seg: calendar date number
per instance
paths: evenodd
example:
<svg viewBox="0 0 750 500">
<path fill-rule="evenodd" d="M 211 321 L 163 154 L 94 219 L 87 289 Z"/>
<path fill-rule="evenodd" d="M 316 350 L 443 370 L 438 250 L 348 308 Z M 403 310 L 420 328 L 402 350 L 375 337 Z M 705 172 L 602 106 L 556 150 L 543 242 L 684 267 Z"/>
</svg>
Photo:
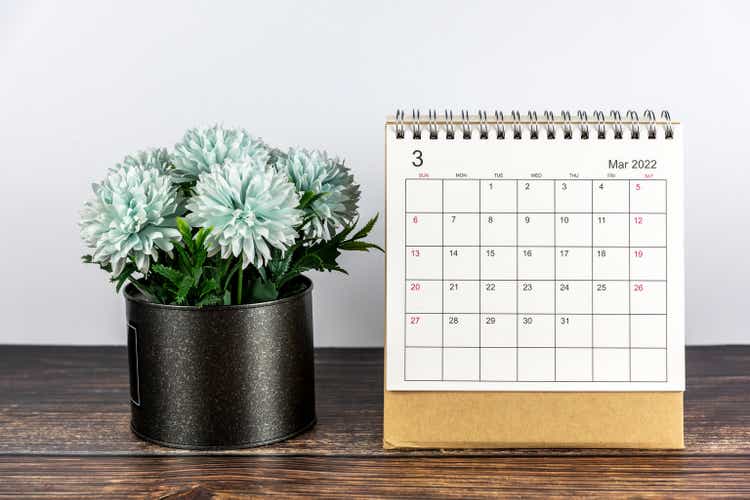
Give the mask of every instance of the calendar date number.
<svg viewBox="0 0 750 500">
<path fill-rule="evenodd" d="M 423 154 L 421 150 L 414 150 L 412 154 L 413 156 L 412 165 L 415 167 L 420 167 L 424 164 L 423 155 Z"/>
</svg>

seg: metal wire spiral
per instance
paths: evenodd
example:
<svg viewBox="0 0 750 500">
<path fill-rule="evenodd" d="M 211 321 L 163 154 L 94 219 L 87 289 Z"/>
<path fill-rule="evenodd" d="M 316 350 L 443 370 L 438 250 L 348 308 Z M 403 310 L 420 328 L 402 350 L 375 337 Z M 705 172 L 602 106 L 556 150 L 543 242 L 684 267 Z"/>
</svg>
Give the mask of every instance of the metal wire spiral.
<svg viewBox="0 0 750 500">
<path fill-rule="evenodd" d="M 421 140 L 423 129 L 427 131 L 426 138 L 433 141 L 442 137 L 449 140 L 455 139 L 456 128 L 460 128 L 460 137 L 464 140 L 478 139 L 483 140 L 529 139 L 537 140 L 543 137 L 547 140 L 561 139 L 566 140 L 576 139 L 587 140 L 592 137 L 591 130 L 595 139 L 602 140 L 607 138 L 636 140 L 641 138 L 641 125 L 645 129 L 646 139 L 673 139 L 675 135 L 674 123 L 669 112 L 665 110 L 660 112 L 658 122 L 656 112 L 648 109 L 643 112 L 641 120 L 636 110 L 628 110 L 623 117 L 619 111 L 611 110 L 607 116 L 602 110 L 596 110 L 591 113 L 591 120 L 587 111 L 579 110 L 573 115 L 570 111 L 564 110 L 557 114 L 549 110 L 545 110 L 541 119 L 535 110 L 529 110 L 524 117 L 519 110 L 512 110 L 509 118 L 499 109 L 490 113 L 480 109 L 475 116 L 465 109 L 459 111 L 456 119 L 452 110 L 444 110 L 441 117 L 436 109 L 427 110 L 427 119 L 423 119 L 419 109 L 412 109 L 411 120 L 406 120 L 404 110 L 398 109 L 393 122 L 396 139 L 406 139 L 408 126 L 410 138 Z M 510 134 L 506 136 L 506 124 L 510 129 Z"/>
</svg>

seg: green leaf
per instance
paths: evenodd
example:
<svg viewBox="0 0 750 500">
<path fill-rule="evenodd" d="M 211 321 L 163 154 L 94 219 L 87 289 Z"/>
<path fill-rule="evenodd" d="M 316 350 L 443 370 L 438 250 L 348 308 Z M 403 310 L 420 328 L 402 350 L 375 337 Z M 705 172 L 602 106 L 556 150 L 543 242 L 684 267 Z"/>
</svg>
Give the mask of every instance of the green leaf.
<svg viewBox="0 0 750 500">
<path fill-rule="evenodd" d="M 278 287 L 279 293 L 278 292 L 279 297 L 287 297 L 303 290 L 306 288 L 306 282 L 299 280 L 297 281 L 293 281 L 286 283 L 283 287 Z"/>
<path fill-rule="evenodd" d="M 163 303 L 163 300 L 158 296 L 145 284 L 138 280 L 131 281 L 138 291 L 146 297 L 150 301 L 158 303 Z"/>
<path fill-rule="evenodd" d="M 335 264 L 340 254 L 337 246 L 331 245 L 327 245 L 318 250 L 316 254 L 321 260 L 324 266 L 328 268 Z"/>
<path fill-rule="evenodd" d="M 207 255 L 206 249 L 199 249 L 196 255 L 195 262 L 192 270 L 193 278 L 196 283 L 200 281 L 201 276 L 203 272 L 205 262 Z"/>
<path fill-rule="evenodd" d="M 313 191 L 306 191 L 300 199 L 298 207 L 300 209 L 304 209 L 308 207 L 317 200 L 329 193 L 325 192 L 316 193 Z"/>
<path fill-rule="evenodd" d="M 178 255 L 177 262 L 178 260 L 178 265 L 183 273 L 190 273 L 192 269 L 192 260 L 190 256 L 185 248 L 178 244 L 178 245 L 173 246 Z"/>
<path fill-rule="evenodd" d="M 223 300 L 223 304 L 226 305 L 231 305 L 231 294 L 229 290 L 226 290 L 224 293 Z"/>
<path fill-rule="evenodd" d="M 361 239 L 365 237 L 370 233 L 378 219 L 379 214 L 377 214 L 367 222 L 364 227 L 359 230 L 351 239 L 356 240 Z"/>
<path fill-rule="evenodd" d="M 219 263 L 215 268 L 215 278 L 221 283 L 229 268 L 230 263 L 230 259 L 221 259 L 217 256 L 214 256 L 213 260 L 219 259 Z"/>
<path fill-rule="evenodd" d="M 298 262 L 296 267 L 300 268 L 309 269 L 320 269 L 324 264 L 322 258 L 316 254 L 310 253 L 303 256 Z"/>
<path fill-rule="evenodd" d="M 195 245 L 198 250 L 204 247 L 204 244 L 207 237 L 213 229 L 213 227 L 207 228 L 200 228 L 195 237 Z"/>
<path fill-rule="evenodd" d="M 192 276 L 184 276 L 182 280 L 179 285 L 176 295 L 176 304 L 180 305 L 184 304 L 187 299 L 187 296 L 194 283 Z"/>
<path fill-rule="evenodd" d="M 303 227 L 307 224 L 317 216 L 315 213 L 309 213 L 303 217 L 298 227 Z"/>
<path fill-rule="evenodd" d="M 237 291 L 237 304 L 243 304 L 243 294 L 244 272 L 244 268 L 240 267 L 238 271 L 237 280 L 236 293 Z"/>
<path fill-rule="evenodd" d="M 183 278 L 183 274 L 176 270 L 168 267 L 162 264 L 157 263 L 152 266 L 152 270 L 157 274 L 162 276 L 167 279 L 176 286 L 179 286 Z"/>
<path fill-rule="evenodd" d="M 196 304 L 196 306 L 200 307 L 212 305 L 222 305 L 223 300 L 220 296 L 214 295 L 210 295 L 199 300 Z"/>
<path fill-rule="evenodd" d="M 194 282 L 195 283 L 199 283 L 203 273 L 203 268 L 202 266 L 200 267 L 196 267 L 193 269 L 193 273 L 192 278 Z"/>
<path fill-rule="evenodd" d="M 349 225 L 342 228 L 342 229 L 338 234 L 334 235 L 328 243 L 329 243 L 335 246 L 342 241 L 344 241 L 354 228 L 354 225 Z"/>
<path fill-rule="evenodd" d="M 182 237 L 183 242 L 189 250 L 194 251 L 192 229 L 185 219 L 180 217 L 176 217 L 177 228 L 180 233 Z"/>
<path fill-rule="evenodd" d="M 266 271 L 265 267 L 260 267 L 256 269 L 259 275 L 263 281 L 268 281 L 268 275 Z"/>
<path fill-rule="evenodd" d="M 358 251 L 369 251 L 369 249 L 374 248 L 383 251 L 378 245 L 366 242 L 360 241 L 349 240 L 340 244 L 339 248 L 343 250 Z"/>
<path fill-rule="evenodd" d="M 101 269 L 108 273 L 112 273 L 112 269 L 110 264 L 108 263 L 94 262 L 93 260 L 93 256 L 89 255 L 85 255 L 81 257 L 83 263 L 90 264 L 94 264 L 98 265 Z"/>
<path fill-rule="evenodd" d="M 199 290 L 199 297 L 203 297 L 211 293 L 218 292 L 220 289 L 220 285 L 216 280 L 212 278 L 204 281 Z"/>
<path fill-rule="evenodd" d="M 112 278 L 112 281 L 116 283 L 116 292 L 119 293 L 123 285 L 127 280 L 131 278 L 132 274 L 137 270 L 133 267 L 133 268 L 126 267 L 116 278 Z"/>
<path fill-rule="evenodd" d="M 242 265 L 242 261 L 236 259 L 235 264 L 231 268 L 228 273 L 223 273 L 225 274 L 224 279 L 223 289 L 227 289 L 231 280 L 233 276 Z"/>
<path fill-rule="evenodd" d="M 252 302 L 262 302 L 271 300 L 275 300 L 278 296 L 278 291 L 276 287 L 273 283 L 256 280 L 252 285 L 250 293 Z"/>
<path fill-rule="evenodd" d="M 292 258 L 298 246 L 296 243 L 290 247 L 283 253 L 275 249 L 271 260 L 267 265 L 273 280 L 279 281 L 277 280 L 286 274 L 289 270 Z M 269 279 L 264 278 L 265 282 Z M 277 282 L 277 287 L 280 287 Z"/>
</svg>

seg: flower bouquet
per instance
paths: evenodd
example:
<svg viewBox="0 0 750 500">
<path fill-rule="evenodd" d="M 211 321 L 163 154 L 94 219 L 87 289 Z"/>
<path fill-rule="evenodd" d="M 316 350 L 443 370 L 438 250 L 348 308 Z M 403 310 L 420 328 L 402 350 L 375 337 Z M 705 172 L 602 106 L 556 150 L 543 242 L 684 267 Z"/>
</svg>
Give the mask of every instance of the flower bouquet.
<svg viewBox="0 0 750 500">
<path fill-rule="evenodd" d="M 377 215 L 357 231 L 359 187 L 343 162 L 327 156 L 324 152 L 290 149 L 285 152 L 271 148 L 245 131 L 214 126 L 206 129 L 189 130 L 171 153 L 164 149 L 154 149 L 129 156 L 109 172 L 103 182 L 93 185 L 94 198 L 84 204 L 81 221 L 81 236 L 92 252 L 82 260 L 98 265 L 109 273 L 118 290 L 129 281 L 149 301 L 164 304 L 203 306 L 241 304 L 274 300 L 295 293 L 300 287 L 299 275 L 310 270 L 346 272 L 336 263 L 342 250 L 366 251 L 379 246 L 364 241 L 376 222 Z"/>
<path fill-rule="evenodd" d="M 140 437 L 163 445 L 199 449 L 248 447 L 288 439 L 315 424 L 312 306 L 312 282 L 302 274 L 309 270 L 346 272 L 336 262 L 342 251 L 383 250 L 365 240 L 376 222 L 377 215 L 357 229 L 360 189 L 344 162 L 318 151 L 274 149 L 240 129 L 213 127 L 189 130 L 172 150 L 155 149 L 130 155 L 109 171 L 103 181 L 93 185 L 94 197 L 84 205 L 80 224 L 82 237 L 90 252 L 82 260 L 100 266 L 125 294 L 130 372 L 131 428 Z"/>
</svg>

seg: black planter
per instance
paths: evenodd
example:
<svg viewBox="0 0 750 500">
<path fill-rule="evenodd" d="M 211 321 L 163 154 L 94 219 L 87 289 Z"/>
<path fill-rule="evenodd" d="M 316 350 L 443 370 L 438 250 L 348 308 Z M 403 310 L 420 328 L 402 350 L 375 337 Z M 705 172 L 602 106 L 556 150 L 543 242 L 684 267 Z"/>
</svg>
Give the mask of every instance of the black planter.
<svg viewBox="0 0 750 500">
<path fill-rule="evenodd" d="M 315 422 L 312 304 L 312 282 L 301 276 L 306 286 L 304 290 L 290 297 L 266 303 L 233 306 L 197 307 L 161 305 L 149 302 L 131 285 L 125 288 L 132 416 L 131 429 L 141 438 L 166 446 L 196 449 L 220 449 L 252 447 L 284 440 L 310 429 Z"/>
</svg>

